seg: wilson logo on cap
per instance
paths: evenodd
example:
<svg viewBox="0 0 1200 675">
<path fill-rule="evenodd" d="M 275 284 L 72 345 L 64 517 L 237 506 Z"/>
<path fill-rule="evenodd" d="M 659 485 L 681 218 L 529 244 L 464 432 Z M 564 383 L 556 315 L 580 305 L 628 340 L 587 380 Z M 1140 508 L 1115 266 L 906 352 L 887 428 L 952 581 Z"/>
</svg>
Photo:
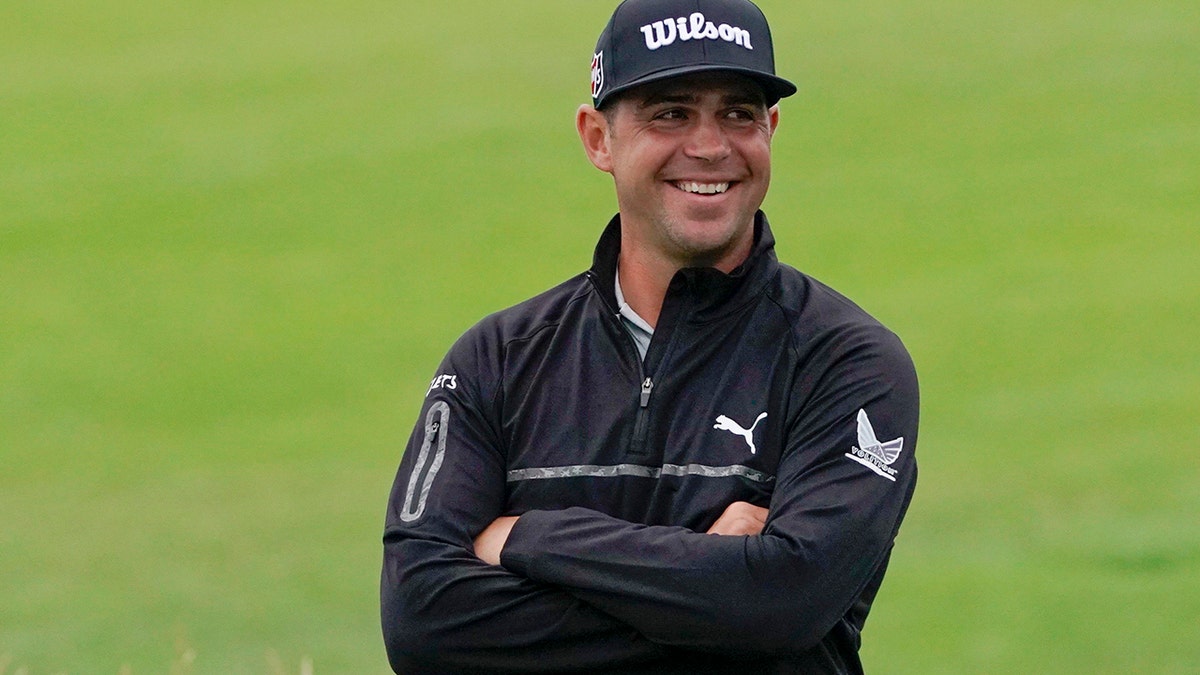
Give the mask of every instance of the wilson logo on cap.
<svg viewBox="0 0 1200 675">
<path fill-rule="evenodd" d="M 673 43 L 677 40 L 684 41 L 705 39 L 732 42 L 753 51 L 750 31 L 724 23 L 717 25 L 706 19 L 703 13 L 695 12 L 689 16 L 660 20 L 640 27 L 644 35 L 647 48 L 653 51 Z"/>
<path fill-rule="evenodd" d="M 665 79 L 712 71 L 727 71 L 752 80 L 761 87 L 767 104 L 772 105 L 797 91 L 795 85 L 775 74 L 774 53 L 771 32 L 765 16 L 751 0 L 623 0 L 615 10 L 592 50 L 591 83 L 593 105 L 599 109 L 615 97 L 636 87 Z"/>
</svg>

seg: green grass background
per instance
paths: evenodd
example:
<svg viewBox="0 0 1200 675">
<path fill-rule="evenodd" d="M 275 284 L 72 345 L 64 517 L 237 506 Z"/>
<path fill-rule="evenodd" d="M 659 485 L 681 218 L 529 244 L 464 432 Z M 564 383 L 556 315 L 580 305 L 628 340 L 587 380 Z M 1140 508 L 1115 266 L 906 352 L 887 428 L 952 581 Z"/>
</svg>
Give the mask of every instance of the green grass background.
<svg viewBox="0 0 1200 675">
<path fill-rule="evenodd" d="M 0 673 L 295 673 L 307 657 L 317 673 L 386 673 L 376 614 L 379 543 L 386 494 L 426 385 L 448 344 L 474 321 L 587 267 L 594 238 L 615 207 L 610 182 L 587 164 L 571 126 L 574 108 L 586 99 L 591 48 L 613 1 L 409 2 L 11 0 L 0 5 Z M 783 259 L 849 294 L 905 337 L 923 378 L 921 480 L 887 580 L 865 631 L 864 662 L 871 673 L 1180 673 L 1200 671 L 1200 40 L 1200 11 L 1192 0 L 826 2 L 761 0 L 775 28 L 779 72 L 800 83 L 800 95 L 784 102 L 768 204 Z"/>
</svg>

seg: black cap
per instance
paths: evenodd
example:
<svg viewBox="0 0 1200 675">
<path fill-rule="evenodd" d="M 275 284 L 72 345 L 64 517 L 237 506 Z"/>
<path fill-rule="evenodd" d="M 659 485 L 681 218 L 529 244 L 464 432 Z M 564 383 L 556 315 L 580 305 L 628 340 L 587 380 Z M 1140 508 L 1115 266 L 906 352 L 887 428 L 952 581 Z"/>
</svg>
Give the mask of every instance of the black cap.
<svg viewBox="0 0 1200 675">
<path fill-rule="evenodd" d="M 592 104 L 598 108 L 615 94 L 641 84 L 691 73 L 707 71 L 726 71 L 743 74 L 757 81 L 763 88 L 769 105 L 797 91 L 794 84 L 775 75 L 772 39 L 766 18 L 758 7 L 748 0 L 625 0 L 616 9 L 598 41 L 592 64 Z"/>
</svg>

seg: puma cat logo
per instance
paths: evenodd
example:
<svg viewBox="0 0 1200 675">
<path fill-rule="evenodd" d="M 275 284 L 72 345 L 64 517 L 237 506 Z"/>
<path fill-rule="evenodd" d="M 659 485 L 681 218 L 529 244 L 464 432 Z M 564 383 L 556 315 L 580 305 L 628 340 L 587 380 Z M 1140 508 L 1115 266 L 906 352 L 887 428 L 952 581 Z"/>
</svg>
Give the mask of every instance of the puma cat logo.
<svg viewBox="0 0 1200 675">
<path fill-rule="evenodd" d="M 742 437 L 748 445 L 750 450 L 751 454 L 756 454 L 756 447 L 753 438 L 753 432 L 759 422 L 766 418 L 769 415 L 764 411 L 756 419 L 749 429 L 743 428 L 736 422 L 725 415 L 721 415 L 716 418 L 716 423 L 713 428 L 726 431 Z"/>
</svg>

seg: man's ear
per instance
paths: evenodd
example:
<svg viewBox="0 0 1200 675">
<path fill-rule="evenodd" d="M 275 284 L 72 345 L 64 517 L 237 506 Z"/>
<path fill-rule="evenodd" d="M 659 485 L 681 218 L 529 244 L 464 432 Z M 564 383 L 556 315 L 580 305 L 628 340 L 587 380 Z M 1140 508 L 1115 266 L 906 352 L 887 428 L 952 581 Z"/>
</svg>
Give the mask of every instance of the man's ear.
<svg viewBox="0 0 1200 675">
<path fill-rule="evenodd" d="M 778 127 L 779 121 L 779 107 L 778 104 L 770 107 L 768 111 L 769 133 L 773 138 L 773 136 Z"/>
<path fill-rule="evenodd" d="M 576 119 L 577 131 L 589 160 L 597 168 L 603 171 L 612 173 L 612 160 L 609 145 L 608 122 L 606 115 L 591 105 L 585 104 L 578 109 Z"/>
</svg>

